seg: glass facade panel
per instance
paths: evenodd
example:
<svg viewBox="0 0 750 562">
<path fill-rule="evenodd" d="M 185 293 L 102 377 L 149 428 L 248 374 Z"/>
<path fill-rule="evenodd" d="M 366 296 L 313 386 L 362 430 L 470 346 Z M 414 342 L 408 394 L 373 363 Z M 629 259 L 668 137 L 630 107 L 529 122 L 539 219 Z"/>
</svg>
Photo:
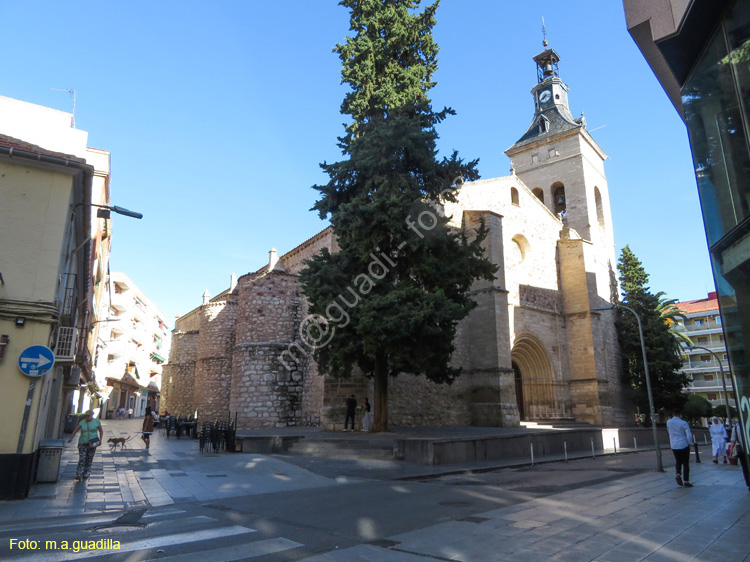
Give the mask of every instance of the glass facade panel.
<svg viewBox="0 0 750 562">
<path fill-rule="evenodd" d="M 682 97 L 709 246 L 730 363 L 746 440 L 750 437 L 750 366 L 747 361 L 750 348 L 750 148 L 748 144 L 750 132 L 750 4 L 746 1 L 734 1 L 726 11 L 715 34 L 711 37 L 682 89 Z"/>
<path fill-rule="evenodd" d="M 728 53 L 723 28 L 720 28 L 712 38 L 701 60 L 682 90 L 682 97 L 691 144 L 701 200 L 710 245 L 714 244 L 746 217 L 750 216 L 750 157 L 748 150 L 746 131 L 743 121 L 744 110 L 738 98 L 733 69 L 735 65 L 729 62 L 734 58 L 743 59 L 743 54 Z"/>
</svg>

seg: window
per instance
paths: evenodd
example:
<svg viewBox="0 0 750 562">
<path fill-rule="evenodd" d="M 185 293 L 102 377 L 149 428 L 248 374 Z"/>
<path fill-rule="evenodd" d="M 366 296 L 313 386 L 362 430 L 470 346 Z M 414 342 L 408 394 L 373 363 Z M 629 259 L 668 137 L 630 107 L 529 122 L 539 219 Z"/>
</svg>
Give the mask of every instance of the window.
<svg viewBox="0 0 750 562">
<path fill-rule="evenodd" d="M 716 316 L 715 319 L 715 323 L 718 325 L 722 325 L 721 316 Z"/>
<path fill-rule="evenodd" d="M 542 189 L 538 187 L 532 190 L 532 192 L 543 204 L 544 202 L 544 194 Z"/>
<path fill-rule="evenodd" d="M 548 157 L 551 158 L 552 158 L 559 155 L 559 154 L 556 149 L 557 148 L 550 148 L 548 151 Z"/>
<path fill-rule="evenodd" d="M 706 374 L 704 377 L 705 380 L 708 381 L 712 381 L 714 380 L 714 376 L 711 374 Z"/>
<path fill-rule="evenodd" d="M 566 203 L 565 190 L 564 185 L 560 182 L 555 182 L 551 187 L 553 195 L 554 211 L 556 215 L 566 210 Z"/>
<path fill-rule="evenodd" d="M 717 399 L 717 395 L 714 393 L 710 393 L 706 396 L 708 396 L 708 400 L 712 401 Z"/>
<path fill-rule="evenodd" d="M 511 201 L 513 205 L 519 205 L 519 196 L 518 191 L 515 187 L 511 187 L 510 194 L 511 192 Z"/>
<path fill-rule="evenodd" d="M 694 322 L 695 326 L 700 327 L 705 325 L 705 320 L 703 319 L 696 319 Z"/>
<path fill-rule="evenodd" d="M 723 354 L 723 360 L 727 361 L 728 359 L 728 354 L 724 353 L 726 354 Z"/>
<path fill-rule="evenodd" d="M 708 338 L 706 337 L 698 337 L 697 340 L 698 343 L 708 343 Z"/>
<path fill-rule="evenodd" d="M 543 115 L 542 115 L 539 122 L 539 133 L 542 134 L 547 133 L 549 130 L 549 120 Z"/>
<path fill-rule="evenodd" d="M 711 356 L 709 355 L 704 355 L 700 356 L 700 361 L 704 363 L 710 363 L 711 361 Z"/>
<path fill-rule="evenodd" d="M 533 164 L 534 163 L 538 163 L 539 161 L 539 157 L 538 153 L 534 153 L 536 154 L 532 154 L 531 159 Z"/>
<path fill-rule="evenodd" d="M 595 192 L 595 201 L 597 217 L 598 223 L 601 229 L 605 227 L 604 213 L 603 208 L 603 204 L 601 194 L 598 188 L 599 187 L 595 187 L 594 194 Z"/>
</svg>

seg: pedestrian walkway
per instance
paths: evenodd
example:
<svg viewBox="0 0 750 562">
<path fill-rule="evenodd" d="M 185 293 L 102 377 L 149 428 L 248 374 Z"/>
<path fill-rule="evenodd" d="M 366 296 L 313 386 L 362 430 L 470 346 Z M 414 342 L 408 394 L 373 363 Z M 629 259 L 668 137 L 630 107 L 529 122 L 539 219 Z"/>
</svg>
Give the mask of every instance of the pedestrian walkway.
<svg viewBox="0 0 750 562">
<path fill-rule="evenodd" d="M 508 561 L 519 562 L 548 560 L 558 562 L 635 562 L 740 561 L 750 559 L 750 499 L 739 469 L 709 464 L 692 465 L 691 472 L 695 488 L 676 487 L 671 465 L 666 473 L 650 472 L 530 500 L 526 502 L 427 527 L 406 533 L 304 559 L 308 562 L 356 561 L 385 562 L 426 562 L 430 560 L 453 560 L 467 562 Z M 622 457 L 624 462 L 632 461 L 634 454 Z M 554 482 L 554 475 L 547 474 L 548 482 Z"/>
<path fill-rule="evenodd" d="M 360 533 L 352 538 L 338 534 L 348 547 L 321 549 L 315 538 L 324 527 L 316 520 L 306 520 L 301 532 L 288 511 L 275 515 L 268 513 L 285 493 L 249 501 L 248 495 L 290 491 L 289 505 L 299 506 L 306 489 L 352 485 L 347 489 L 375 485 L 368 477 L 389 472 L 385 464 L 368 471 L 366 462 L 317 459 L 317 474 L 286 462 L 290 459 L 248 454 L 198 454 L 196 440 L 168 440 L 157 433 L 147 453 L 136 436 L 124 451 L 98 450 L 91 479 L 77 484 L 73 479 L 78 452 L 72 444 L 66 446 L 60 483 L 35 486 L 30 500 L 0 503 L 0 558 L 30 562 L 73 560 L 87 558 L 140 560 L 199 561 L 280 560 L 398 562 L 461 561 L 466 562 L 523 561 L 678 562 L 692 560 L 726 562 L 750 559 L 750 498 L 738 466 L 691 463 L 692 489 L 675 485 L 671 456 L 665 451 L 665 473 L 654 472 L 654 451 L 516 469 L 494 473 L 443 475 L 433 471 L 449 468 L 416 466 L 392 469 L 387 487 L 408 498 L 419 487 L 432 499 L 443 487 L 458 491 L 459 497 L 484 499 L 483 507 L 425 525 L 397 526 L 377 535 L 367 503 L 357 504 L 351 520 Z M 47 548 L 71 537 L 95 540 L 118 539 L 117 549 L 105 543 L 79 550 Z M 105 437 L 132 434 L 140 427 L 141 420 L 105 421 Z M 318 495 L 330 504 L 311 503 L 315 510 L 341 508 L 341 499 L 347 496 L 346 489 Z M 490 502 L 483 492 L 487 486 L 503 487 L 519 499 L 504 503 Z M 11 549 L 10 539 L 44 540 L 44 551 Z M 591 481 L 589 474 L 600 474 L 606 469 L 607 478 Z M 422 477 L 424 482 L 392 482 L 398 478 L 413 480 Z M 345 463 L 351 476 L 340 476 Z"/>
<path fill-rule="evenodd" d="M 158 430 L 151 439 L 151 448 L 147 451 L 139 433 L 143 419 L 103 420 L 104 442 L 96 451 L 89 480 L 78 482 L 74 479 L 78 460 L 77 439 L 67 444 L 67 434 L 61 461 L 60 477 L 57 483 L 34 485 L 27 500 L 0 502 L 0 521 L 117 511 L 137 507 L 155 507 L 184 502 L 207 500 L 338 484 L 336 480 L 316 475 L 306 470 L 266 456 L 249 454 L 199 453 L 197 440 L 168 438 Z M 111 437 L 130 438 L 125 447 L 111 450 L 106 441 Z"/>
<path fill-rule="evenodd" d="M 128 555 L 128 560 L 146 560 L 150 553 L 161 552 L 166 548 L 173 547 L 182 551 L 177 555 L 157 556 L 158 560 L 173 562 L 190 562 L 248 560 L 301 547 L 300 543 L 281 537 L 263 539 L 258 536 L 256 529 L 242 525 L 224 525 L 218 519 L 204 515 L 192 516 L 178 509 L 164 509 L 154 513 L 147 513 L 128 529 L 126 525 L 112 524 L 112 517 L 77 519 L 66 518 L 52 522 L 33 522 L 15 526 L 11 525 L 0 526 L 0 534 L 5 535 L 0 544 L 0 558 L 11 561 L 36 562 L 65 562 L 90 558 Z M 95 548 L 84 547 L 84 543 L 95 543 Z M 18 543 L 24 541 L 28 547 L 22 549 Z M 10 539 L 16 539 L 15 543 L 11 547 Z M 113 534 L 119 530 L 122 534 Z"/>
</svg>

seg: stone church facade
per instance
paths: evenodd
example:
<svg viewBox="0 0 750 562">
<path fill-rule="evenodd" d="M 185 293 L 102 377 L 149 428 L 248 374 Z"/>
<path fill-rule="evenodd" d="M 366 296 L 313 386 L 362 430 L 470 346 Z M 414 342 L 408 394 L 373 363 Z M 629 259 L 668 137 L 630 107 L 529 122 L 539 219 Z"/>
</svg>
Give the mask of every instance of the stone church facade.
<svg viewBox="0 0 750 562">
<path fill-rule="evenodd" d="M 573 118 L 568 107 L 568 89 L 557 73 L 558 55 L 550 48 L 535 57 L 539 81 L 532 89 L 535 111 L 531 126 L 506 153 L 511 161 L 511 176 L 462 184 L 456 203 L 448 203 L 439 211 L 450 217 L 452 226 L 471 235 L 483 220 L 489 232 L 484 243 L 487 257 L 500 267 L 493 281 L 477 281 L 470 292 L 478 305 L 459 326 L 452 364 L 462 367 L 462 375 L 451 385 L 437 385 L 420 376 L 402 374 L 389 382 L 389 416 L 391 425 L 454 425 L 517 426 L 521 420 L 568 420 L 608 426 L 628 425 L 632 418 L 620 378 L 620 358 L 612 310 L 595 311 L 610 304 L 617 294 L 616 263 L 608 189 L 603 164 L 606 156 L 587 131 L 584 118 Z M 231 282 L 229 289 L 211 299 L 206 293 L 203 304 L 176 321 L 169 362 L 163 367 L 162 408 L 182 415 L 198 410 L 201 419 L 225 418 L 236 412 L 240 429 L 320 424 L 332 430 L 344 426 L 343 400 L 351 394 L 372 399 L 372 385 L 365 376 L 355 373 L 347 381 L 320 376 L 306 341 L 301 340 L 300 327 L 307 315 L 307 303 L 296 279 L 305 261 L 325 247 L 335 253 L 336 240 L 330 227 L 280 257 L 272 249 L 268 265 Z"/>
</svg>

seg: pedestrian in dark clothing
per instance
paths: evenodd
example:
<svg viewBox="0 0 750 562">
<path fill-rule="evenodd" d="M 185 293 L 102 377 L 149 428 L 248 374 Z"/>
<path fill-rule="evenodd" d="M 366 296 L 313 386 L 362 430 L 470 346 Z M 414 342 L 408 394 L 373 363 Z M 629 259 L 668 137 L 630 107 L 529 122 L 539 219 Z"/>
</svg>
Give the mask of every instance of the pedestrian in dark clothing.
<svg viewBox="0 0 750 562">
<path fill-rule="evenodd" d="M 744 479 L 749 491 L 750 491 L 750 471 L 748 466 L 747 451 L 744 445 L 744 437 L 742 431 L 742 426 L 737 422 L 733 427 L 731 434 L 731 457 L 737 457 L 741 466 Z"/>
<path fill-rule="evenodd" d="M 355 414 L 357 405 L 357 401 L 354 395 L 351 395 L 351 397 L 346 399 L 346 410 L 345 427 L 344 431 L 349 431 L 348 426 L 349 421 L 351 418 L 351 431 L 355 430 L 354 429 Z"/>
<path fill-rule="evenodd" d="M 693 443 L 693 437 L 688 423 L 681 419 L 681 412 L 678 410 L 673 410 L 673 417 L 667 423 L 667 428 L 669 436 L 671 449 L 675 458 L 676 481 L 679 486 L 689 487 L 693 487 L 689 480 L 689 471 L 690 447 Z M 682 468 L 682 477 L 680 473 Z"/>
</svg>

